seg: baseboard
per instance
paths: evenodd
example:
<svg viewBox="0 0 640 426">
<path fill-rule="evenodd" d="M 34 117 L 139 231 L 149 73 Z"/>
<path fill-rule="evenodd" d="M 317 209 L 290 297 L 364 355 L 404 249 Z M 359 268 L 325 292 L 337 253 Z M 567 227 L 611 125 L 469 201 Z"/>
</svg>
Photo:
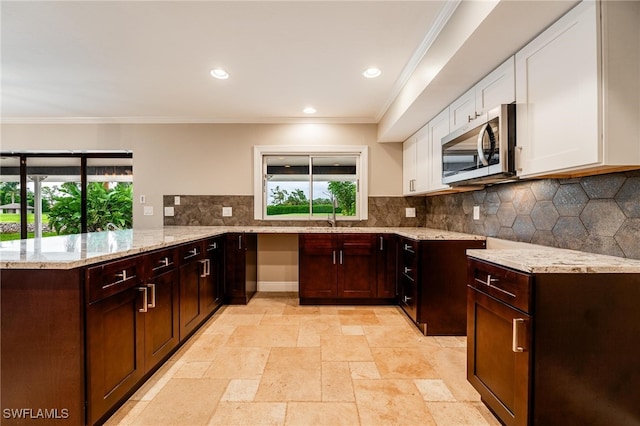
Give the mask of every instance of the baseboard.
<svg viewBox="0 0 640 426">
<path fill-rule="evenodd" d="M 257 284 L 257 291 L 262 292 L 297 292 L 299 288 L 299 285 L 297 281 L 293 282 L 287 281 L 288 282 L 273 281 L 269 282 L 265 281 L 259 282 Z"/>
</svg>

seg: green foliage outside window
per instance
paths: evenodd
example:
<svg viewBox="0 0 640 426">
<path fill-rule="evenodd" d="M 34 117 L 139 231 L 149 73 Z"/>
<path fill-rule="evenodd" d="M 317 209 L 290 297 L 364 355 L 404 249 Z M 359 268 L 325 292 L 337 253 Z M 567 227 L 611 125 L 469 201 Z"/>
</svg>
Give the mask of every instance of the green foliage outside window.
<svg viewBox="0 0 640 426">
<path fill-rule="evenodd" d="M 100 182 L 92 182 L 87 185 L 87 232 L 102 231 L 114 228 L 127 229 L 132 227 L 132 201 L 133 189 L 131 183 L 119 183 L 112 187 Z M 81 232 L 81 207 L 80 189 L 77 183 L 68 182 L 61 185 L 59 189 L 60 195 L 54 197 L 55 201 L 49 212 L 49 223 L 58 234 L 73 234 Z"/>
</svg>

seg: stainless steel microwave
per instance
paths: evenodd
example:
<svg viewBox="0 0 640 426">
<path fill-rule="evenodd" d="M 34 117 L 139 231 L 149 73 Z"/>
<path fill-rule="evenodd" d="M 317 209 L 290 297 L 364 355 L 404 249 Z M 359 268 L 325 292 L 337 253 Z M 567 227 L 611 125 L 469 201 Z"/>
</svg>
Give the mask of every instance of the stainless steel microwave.
<svg viewBox="0 0 640 426">
<path fill-rule="evenodd" d="M 471 121 L 466 125 L 452 133 L 442 138 L 442 183 L 452 185 L 477 184 L 488 184 L 515 179 L 515 137 L 516 131 L 515 104 L 503 104 Z"/>
</svg>

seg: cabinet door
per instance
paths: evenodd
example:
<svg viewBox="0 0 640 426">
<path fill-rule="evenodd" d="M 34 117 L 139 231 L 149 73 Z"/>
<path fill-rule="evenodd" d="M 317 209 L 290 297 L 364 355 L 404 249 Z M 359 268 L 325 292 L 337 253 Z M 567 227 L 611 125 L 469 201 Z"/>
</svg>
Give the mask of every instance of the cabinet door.
<svg viewBox="0 0 640 426">
<path fill-rule="evenodd" d="M 428 124 L 428 141 L 429 145 L 428 158 L 426 168 L 428 175 L 427 179 L 428 183 L 426 188 L 429 192 L 442 190 L 450 188 L 450 186 L 442 183 L 442 138 L 450 134 L 449 109 L 445 109 Z"/>
<path fill-rule="evenodd" d="M 348 234 L 338 236 L 339 240 L 337 287 L 338 297 L 345 298 L 371 298 L 375 297 L 377 292 L 376 245 L 376 239 L 374 234 Z"/>
<path fill-rule="evenodd" d="M 335 236 L 328 234 L 300 234 L 299 239 L 299 292 L 300 298 L 334 298 L 338 295 L 336 280 L 338 255 L 336 247 Z"/>
<path fill-rule="evenodd" d="M 451 132 L 467 124 L 476 118 L 475 97 L 475 88 L 472 88 L 449 105 L 449 110 L 450 128 Z"/>
<path fill-rule="evenodd" d="M 415 135 L 416 154 L 415 163 L 415 174 L 414 193 L 425 193 L 429 188 L 429 184 L 431 169 L 431 142 L 429 138 L 429 130 L 428 125 L 420 129 Z"/>
<path fill-rule="evenodd" d="M 180 266 L 179 270 L 180 294 L 180 339 L 184 340 L 190 333 L 194 331 L 204 318 L 201 308 L 200 279 L 204 272 L 202 242 L 195 242 L 197 243 L 186 244 L 178 248 L 179 252 Z"/>
<path fill-rule="evenodd" d="M 477 115 L 484 114 L 502 104 L 512 104 L 515 100 L 515 58 L 512 56 L 479 82 L 475 85 L 475 106 Z"/>
<path fill-rule="evenodd" d="M 407 139 L 403 144 L 403 195 L 413 195 L 415 192 L 417 148 L 416 143 L 417 143 L 415 135 Z"/>
<path fill-rule="evenodd" d="M 146 280 L 146 285 L 149 289 L 149 306 L 144 316 L 145 320 L 145 371 L 150 371 L 168 356 L 179 343 L 179 275 L 177 269 L 173 269 Z"/>
<path fill-rule="evenodd" d="M 144 361 L 144 315 L 141 311 L 146 293 L 139 287 L 134 287 L 88 305 L 86 310 L 87 332 L 87 362 L 88 424 L 94 424 L 112 407 L 132 389 L 145 374 Z"/>
<path fill-rule="evenodd" d="M 379 234 L 377 237 L 377 294 L 377 298 L 391 299 L 395 299 L 396 295 L 396 276 L 397 254 L 397 237 L 392 234 Z"/>
<path fill-rule="evenodd" d="M 467 298 L 468 308 L 467 343 L 467 378 L 480 394 L 482 399 L 501 420 L 505 425 L 527 425 L 529 416 L 529 403 L 531 371 L 530 366 L 530 352 L 532 348 L 531 327 L 531 317 L 470 287 L 469 286 Z M 514 352 L 514 346 L 523 348 L 522 352 Z"/>
<path fill-rule="evenodd" d="M 582 2 L 516 54 L 517 145 L 520 150 L 517 166 L 521 177 L 531 176 L 593 164 L 602 161 L 600 147 L 598 101 L 598 50 L 595 2 Z"/>
<path fill-rule="evenodd" d="M 205 242 L 205 276 L 201 281 L 201 309 L 206 316 L 217 309 L 222 303 L 224 295 L 224 261 L 223 240 L 222 237 L 210 240 Z"/>
</svg>

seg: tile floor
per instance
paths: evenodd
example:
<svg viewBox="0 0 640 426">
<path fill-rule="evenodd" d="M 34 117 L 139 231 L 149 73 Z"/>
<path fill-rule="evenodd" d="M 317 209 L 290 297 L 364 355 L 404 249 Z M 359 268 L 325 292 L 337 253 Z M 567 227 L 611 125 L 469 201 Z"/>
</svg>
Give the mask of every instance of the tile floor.
<svg viewBox="0 0 640 426">
<path fill-rule="evenodd" d="M 224 306 L 182 347 L 108 421 L 107 425 L 430 425 L 500 425 L 495 418 L 479 400 L 479 394 L 466 382 L 466 337 L 424 337 L 398 307 L 299 306 L 296 293 L 257 293 L 246 306 Z"/>
</svg>

